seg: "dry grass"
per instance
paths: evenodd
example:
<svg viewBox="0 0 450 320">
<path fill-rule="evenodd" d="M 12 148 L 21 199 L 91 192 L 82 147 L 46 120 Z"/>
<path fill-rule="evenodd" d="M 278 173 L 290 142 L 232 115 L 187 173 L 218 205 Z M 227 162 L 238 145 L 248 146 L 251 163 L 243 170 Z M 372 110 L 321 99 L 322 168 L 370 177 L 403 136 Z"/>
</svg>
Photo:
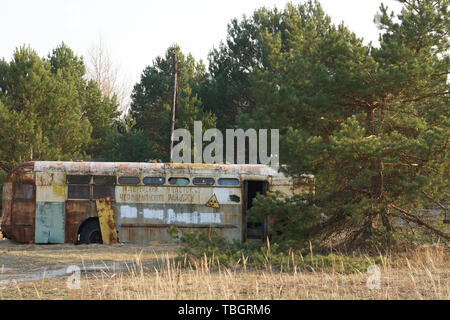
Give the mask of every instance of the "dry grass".
<svg viewBox="0 0 450 320">
<path fill-rule="evenodd" d="M 98 244 L 84 245 L 62 244 L 52 244 L 48 245 L 36 244 L 22 244 L 6 239 L 0 240 L 0 265 L 2 273 L 16 274 L 47 269 L 52 269 L 72 264 L 87 263 L 95 263 L 111 261 L 127 261 L 134 260 L 137 253 L 145 260 L 161 257 L 162 254 L 168 254 L 172 257 L 176 256 L 179 246 L 174 244 L 154 243 L 145 245 L 129 244 L 120 244 L 107 246 Z"/>
<path fill-rule="evenodd" d="M 163 253 L 152 250 L 160 259 L 148 259 L 149 254 L 144 247 L 137 253 L 133 253 L 134 263 L 130 261 L 124 270 L 103 270 L 93 273 L 86 273 L 81 275 L 81 289 L 68 289 L 66 285 L 67 277 L 25 282 L 12 282 L 0 289 L 0 299 L 166 299 L 450 299 L 450 284 L 449 252 L 448 247 L 436 246 L 411 249 L 400 255 L 380 258 L 381 288 L 369 290 L 366 284 L 369 274 L 356 271 L 348 274 L 338 273 L 339 266 L 333 266 L 318 270 L 313 269 L 288 271 L 251 270 L 242 265 L 234 268 L 226 268 L 206 259 L 197 262 L 195 267 L 183 261 L 173 259 L 172 253 Z M 115 252 L 119 256 L 124 253 L 127 261 L 131 253 L 129 249 L 127 253 Z M 114 256 L 102 253 L 110 259 Z"/>
</svg>

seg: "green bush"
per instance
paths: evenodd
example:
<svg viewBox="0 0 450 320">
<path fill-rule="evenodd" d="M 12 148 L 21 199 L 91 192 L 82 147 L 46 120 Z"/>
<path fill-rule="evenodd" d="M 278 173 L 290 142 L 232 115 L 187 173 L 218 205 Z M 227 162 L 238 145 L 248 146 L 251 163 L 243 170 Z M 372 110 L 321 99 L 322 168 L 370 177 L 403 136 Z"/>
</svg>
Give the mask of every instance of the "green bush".
<svg viewBox="0 0 450 320">
<path fill-rule="evenodd" d="M 300 250 L 287 249 L 286 246 L 281 246 L 276 243 L 257 243 L 253 242 L 241 243 L 237 241 L 230 242 L 225 238 L 219 234 L 217 230 L 213 229 L 210 235 L 202 232 L 187 232 L 180 238 L 183 244 L 180 253 L 189 258 L 193 265 L 206 258 L 209 264 L 217 266 L 219 265 L 229 267 L 293 271 L 297 270 L 309 271 L 332 270 L 339 273 L 366 272 L 368 266 L 374 264 L 380 264 L 380 258 L 373 258 L 356 255 L 355 253 L 345 256 L 336 254 L 320 255 L 315 255 L 312 251 L 302 254 Z"/>
</svg>

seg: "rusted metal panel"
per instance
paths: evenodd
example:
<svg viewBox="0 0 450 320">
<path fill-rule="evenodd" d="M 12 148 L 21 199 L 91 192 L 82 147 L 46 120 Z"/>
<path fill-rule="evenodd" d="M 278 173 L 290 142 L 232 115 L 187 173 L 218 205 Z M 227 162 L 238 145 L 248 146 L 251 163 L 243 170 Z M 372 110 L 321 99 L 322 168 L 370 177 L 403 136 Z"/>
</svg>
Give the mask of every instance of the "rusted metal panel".
<svg viewBox="0 0 450 320">
<path fill-rule="evenodd" d="M 34 224 L 32 225 L 25 225 L 13 224 L 11 228 L 11 239 L 21 243 L 33 243 L 34 241 Z"/>
<path fill-rule="evenodd" d="M 96 201 L 96 205 L 102 237 L 103 244 L 114 244 L 118 242 L 118 238 L 115 224 L 114 219 L 114 212 L 111 206 L 111 199 L 109 197 L 98 199 Z"/>
<path fill-rule="evenodd" d="M 70 243 L 74 243 L 78 241 L 77 236 L 78 230 L 83 221 L 84 221 L 90 217 L 94 216 L 93 202 L 87 201 L 68 200 L 65 204 L 65 214 L 66 212 L 65 221 L 65 242 Z"/>
<path fill-rule="evenodd" d="M 176 241 L 167 231 L 167 225 L 153 226 L 146 226 L 124 225 L 120 232 L 121 237 L 119 241 L 127 243 L 145 243 L 150 241 L 169 242 Z M 214 228 L 221 235 L 230 241 L 239 238 L 241 232 L 236 228 Z M 185 232 L 204 232 L 211 236 L 212 228 L 207 226 L 199 227 L 181 226 L 177 226 L 180 238 Z"/>
<path fill-rule="evenodd" d="M 119 240 L 122 242 L 137 242 L 141 243 L 154 240 L 161 241 L 167 241 L 171 239 L 164 230 L 171 225 L 179 228 L 195 230 L 202 230 L 206 228 L 215 228 L 220 229 L 224 236 L 228 239 L 241 239 L 241 232 L 242 224 L 240 204 L 225 204 L 218 209 L 207 207 L 203 204 L 176 204 L 162 203 L 158 204 L 140 203 L 117 203 L 115 215 L 119 232 Z"/>
<path fill-rule="evenodd" d="M 36 211 L 35 234 L 35 243 L 65 243 L 65 216 L 64 207 L 65 207 L 63 202 L 37 202 Z"/>
<path fill-rule="evenodd" d="M 5 179 L 5 182 L 13 182 L 30 183 L 34 184 L 34 167 L 35 163 L 33 162 L 27 162 L 21 164 L 17 166 L 9 173 Z"/>
<path fill-rule="evenodd" d="M 6 207 L 2 211 L 7 214 L 2 218 L 2 229 L 8 237 L 19 242 L 30 243 L 34 241 L 35 194 L 34 194 L 36 188 L 23 185 L 34 185 L 34 162 L 26 162 L 15 167 L 6 177 L 4 183 L 4 194 L 10 203 L 5 203 Z M 15 199 L 15 194 L 16 186 L 20 186 L 18 188 L 17 195 L 19 199 Z M 30 198 L 26 200 L 21 200 L 21 198 Z"/>
<path fill-rule="evenodd" d="M 36 181 L 36 186 L 52 186 L 57 185 L 61 186 L 66 184 L 65 173 L 63 172 L 37 172 L 35 173 Z"/>
<path fill-rule="evenodd" d="M 13 220 L 13 224 L 29 224 L 34 223 L 35 202 L 31 201 L 19 201 L 17 200 L 13 202 L 12 211 L 14 213 L 15 213 Z"/>
<path fill-rule="evenodd" d="M 35 210 L 36 206 L 35 201 L 24 201 L 14 200 L 13 202 L 11 216 L 11 225 L 10 232 L 11 238 L 19 242 L 30 243 L 34 242 L 35 222 Z"/>
</svg>

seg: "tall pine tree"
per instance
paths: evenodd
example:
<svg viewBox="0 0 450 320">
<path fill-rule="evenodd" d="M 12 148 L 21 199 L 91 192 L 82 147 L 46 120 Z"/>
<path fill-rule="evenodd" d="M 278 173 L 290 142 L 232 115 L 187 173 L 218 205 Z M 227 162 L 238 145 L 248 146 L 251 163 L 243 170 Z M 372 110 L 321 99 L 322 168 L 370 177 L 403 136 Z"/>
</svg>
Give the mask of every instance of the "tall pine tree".
<svg viewBox="0 0 450 320">
<path fill-rule="evenodd" d="M 448 228 L 442 223 L 442 219 L 430 219 L 421 208 L 432 206 L 445 207 L 441 200 L 448 199 L 449 181 L 449 94 L 448 73 L 450 68 L 448 33 L 449 27 L 448 0 L 425 1 L 421 0 L 401 1 L 405 8 L 395 17 L 382 5 L 377 21 L 382 31 L 379 48 L 367 46 L 343 25 L 334 26 L 316 2 L 300 5 L 293 11 L 289 8 L 282 13 L 283 23 L 291 26 L 289 36 L 292 40 L 289 51 L 284 49 L 283 33 L 266 31 L 264 35 L 264 49 L 268 57 L 267 66 L 254 71 L 250 76 L 257 109 L 249 116 L 240 118 L 242 125 L 257 127 L 280 128 L 281 162 L 287 163 L 287 172 L 292 175 L 313 173 L 316 181 L 315 196 L 308 200 L 308 209 L 303 201 L 296 202 L 301 210 L 314 210 L 327 216 L 326 222 L 313 224 L 304 235 L 328 240 L 333 239 L 335 243 L 363 245 L 375 241 L 392 241 L 396 235 L 412 226 L 423 228 L 428 233 L 449 241 Z M 267 204 L 263 200 L 258 208 L 267 213 Z"/>
</svg>

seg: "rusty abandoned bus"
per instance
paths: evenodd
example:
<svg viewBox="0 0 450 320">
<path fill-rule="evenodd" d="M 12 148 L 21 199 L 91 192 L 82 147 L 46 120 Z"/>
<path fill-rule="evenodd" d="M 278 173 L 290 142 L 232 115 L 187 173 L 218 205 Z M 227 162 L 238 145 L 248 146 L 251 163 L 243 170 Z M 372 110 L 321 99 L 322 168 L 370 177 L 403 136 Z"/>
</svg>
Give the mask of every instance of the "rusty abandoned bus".
<svg viewBox="0 0 450 320">
<path fill-rule="evenodd" d="M 287 194 L 305 192 L 312 181 L 312 177 L 303 177 L 294 188 L 293 180 L 265 165 L 193 164 L 151 163 L 76 162 L 34 161 L 21 164 L 10 172 L 3 185 L 2 213 L 2 233 L 7 238 L 24 243 L 102 243 L 102 237 L 95 200 L 109 198 L 119 241 L 123 243 L 143 243 L 151 241 L 173 241 L 167 228 L 174 225 L 181 233 L 188 231 L 210 231 L 213 227 L 229 240 L 264 239 L 268 232 L 267 221 L 252 224 L 246 222 L 246 212 L 252 205 L 252 199 L 259 193 L 278 190 Z"/>
</svg>

